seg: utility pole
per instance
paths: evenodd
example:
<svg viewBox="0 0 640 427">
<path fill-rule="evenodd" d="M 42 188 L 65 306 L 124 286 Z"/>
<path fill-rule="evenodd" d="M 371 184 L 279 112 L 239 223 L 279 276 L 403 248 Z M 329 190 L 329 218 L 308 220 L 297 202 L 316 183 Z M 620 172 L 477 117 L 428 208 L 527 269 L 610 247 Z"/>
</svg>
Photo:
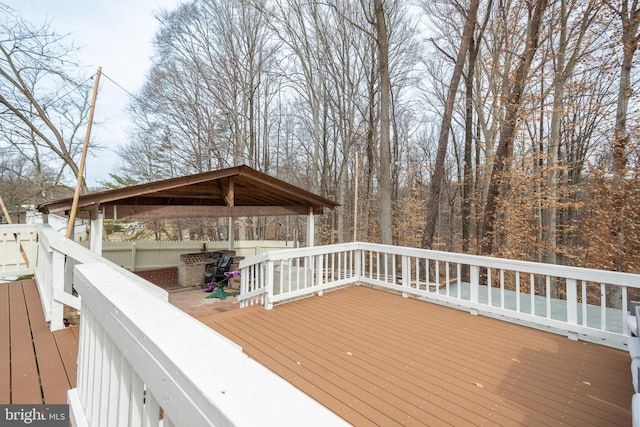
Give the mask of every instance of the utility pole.
<svg viewBox="0 0 640 427">
<path fill-rule="evenodd" d="M 71 211 L 69 215 L 69 220 L 66 235 L 67 239 L 71 238 L 74 226 L 78 201 L 82 184 L 85 163 L 92 126 L 98 89 L 102 69 L 99 65 L 97 71 L 93 91 L 90 107 L 88 124 L 79 167 L 77 179 L 77 184 L 74 195 Z"/>
</svg>

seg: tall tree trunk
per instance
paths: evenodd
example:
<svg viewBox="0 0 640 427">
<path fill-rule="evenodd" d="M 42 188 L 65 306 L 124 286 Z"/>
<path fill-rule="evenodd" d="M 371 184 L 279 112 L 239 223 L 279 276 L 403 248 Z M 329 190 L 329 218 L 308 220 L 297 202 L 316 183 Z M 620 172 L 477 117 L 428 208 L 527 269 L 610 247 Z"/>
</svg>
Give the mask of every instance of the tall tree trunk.
<svg viewBox="0 0 640 427">
<path fill-rule="evenodd" d="M 619 84 L 615 131 L 613 147 L 613 159 L 614 177 L 622 178 L 627 165 L 626 148 L 628 141 L 626 122 L 629 100 L 632 94 L 631 85 L 631 72 L 633 65 L 633 58 L 637 49 L 640 36 L 638 32 L 640 20 L 640 7 L 638 0 L 632 0 L 629 5 L 629 0 L 622 0 L 622 7 L 620 12 L 620 16 L 622 21 L 622 32 L 623 58 Z"/>
<path fill-rule="evenodd" d="M 474 188 L 477 183 L 474 179 L 472 160 L 472 155 L 474 139 L 473 118 L 473 107 L 475 68 L 477 57 L 480 51 L 480 43 L 489 20 L 493 0 L 489 0 L 486 10 L 487 10 L 484 21 L 478 35 L 477 40 L 472 36 L 469 46 L 468 59 L 468 70 L 465 79 L 466 92 L 465 95 L 465 138 L 463 171 L 462 206 L 462 253 L 469 253 L 470 248 L 472 205 L 472 198 L 474 195 Z"/>
<path fill-rule="evenodd" d="M 564 100 L 566 83 L 573 73 L 576 64 L 583 54 L 582 48 L 584 36 L 594 17 L 596 10 L 594 1 L 590 1 L 583 12 L 582 19 L 578 21 L 580 24 L 579 31 L 570 48 L 569 43 L 569 16 L 572 11 L 567 9 L 567 0 L 560 0 L 559 5 L 559 21 L 560 29 L 557 52 L 554 57 L 553 106 L 549 140 L 549 148 L 547 182 L 547 197 L 549 205 L 545 212 L 546 231 L 545 235 L 546 247 L 545 262 L 557 264 L 557 219 L 558 183 L 561 139 L 561 121 L 564 114 Z"/>
<path fill-rule="evenodd" d="M 447 98 L 445 102 L 445 109 L 441 124 L 438 142 L 438 146 L 434 171 L 431 178 L 427 217 L 422 237 L 422 248 L 432 249 L 436 225 L 438 219 L 442 182 L 444 174 L 444 164 L 447 148 L 455 98 L 463 70 L 465 59 L 475 28 L 479 4 L 479 0 L 472 0 L 465 23 L 462 37 L 448 91 Z"/>
<path fill-rule="evenodd" d="M 392 244 L 392 204 L 391 171 L 390 132 L 390 97 L 389 54 L 388 32 L 387 31 L 385 13 L 382 0 L 375 0 L 376 32 L 376 37 L 378 52 L 378 61 L 380 81 L 380 179 L 379 187 L 380 201 L 379 211 L 380 215 L 380 235 L 382 244 Z"/>
<path fill-rule="evenodd" d="M 539 34 L 541 19 L 547 6 L 547 0 L 538 0 L 535 4 L 535 8 L 529 26 L 526 46 L 517 68 L 512 88 L 506 103 L 506 110 L 504 120 L 500 132 L 498 146 L 496 150 L 486 202 L 482 231 L 483 238 L 481 248 L 481 254 L 490 255 L 493 250 L 494 234 L 497 200 L 501 191 L 503 174 L 511 153 L 522 95 L 532 61 L 538 46 Z"/>
<path fill-rule="evenodd" d="M 465 139 L 463 159 L 462 213 L 462 253 L 469 253 L 469 245 L 471 218 L 471 199 L 473 191 L 473 173 L 472 160 L 473 130 L 473 86 L 475 70 L 475 59 L 477 54 L 477 50 L 473 36 L 470 41 L 468 65 L 467 75 L 465 79 L 466 92 L 465 95 Z"/>
<path fill-rule="evenodd" d="M 621 212 L 625 203 L 625 196 L 627 161 L 627 153 L 628 137 L 626 123 L 629 100 L 632 94 L 631 83 L 631 72 L 633 65 L 633 59 L 637 49 L 640 36 L 638 32 L 640 20 L 640 9 L 639 0 L 622 0 L 620 15 L 622 23 L 622 32 L 623 58 L 620 75 L 615 130 L 612 150 L 613 160 L 613 170 L 614 212 Z M 617 271 L 624 270 L 625 237 L 624 230 L 624 215 L 612 215 L 613 220 L 610 229 L 611 236 L 616 249 L 616 255 L 614 261 L 613 269 Z M 622 287 L 612 286 L 610 301 L 611 306 L 615 308 L 622 308 Z"/>
</svg>

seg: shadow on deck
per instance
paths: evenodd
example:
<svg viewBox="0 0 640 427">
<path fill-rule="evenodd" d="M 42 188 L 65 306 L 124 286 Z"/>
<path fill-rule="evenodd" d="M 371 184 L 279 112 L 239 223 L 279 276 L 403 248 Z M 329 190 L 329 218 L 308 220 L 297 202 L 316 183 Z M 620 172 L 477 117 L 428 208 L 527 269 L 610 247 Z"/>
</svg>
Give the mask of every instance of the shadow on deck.
<svg viewBox="0 0 640 427">
<path fill-rule="evenodd" d="M 67 402 L 67 391 L 76 385 L 78 343 L 79 328 L 71 327 L 51 333 L 45 320 L 37 288 L 34 280 L 24 280 L 7 283 L 0 283 L 0 404 L 63 404 Z"/>
</svg>

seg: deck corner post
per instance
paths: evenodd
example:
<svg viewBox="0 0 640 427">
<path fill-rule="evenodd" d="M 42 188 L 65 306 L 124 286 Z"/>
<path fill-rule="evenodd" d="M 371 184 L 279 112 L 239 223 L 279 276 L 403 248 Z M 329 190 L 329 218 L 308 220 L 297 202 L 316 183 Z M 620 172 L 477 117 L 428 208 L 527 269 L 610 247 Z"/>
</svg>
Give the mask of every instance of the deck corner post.
<svg viewBox="0 0 640 427">
<path fill-rule="evenodd" d="M 97 217 L 98 218 L 92 218 L 90 222 L 90 248 L 91 252 L 101 256 L 102 254 L 103 246 L 102 235 L 103 237 L 104 211 L 99 211 Z"/>
<path fill-rule="evenodd" d="M 362 261 L 363 253 L 362 249 L 356 249 L 354 252 L 354 267 L 355 271 L 354 274 L 354 278 L 356 282 L 357 283 L 362 280 Z"/>
<path fill-rule="evenodd" d="M 64 253 L 54 250 L 52 260 L 52 276 L 50 293 L 51 303 L 50 330 L 54 331 L 65 328 L 63 319 L 64 315 L 64 305 L 56 300 L 56 292 L 64 292 L 66 277 L 65 279 L 66 267 L 66 257 Z"/>
<path fill-rule="evenodd" d="M 566 279 L 566 293 L 567 315 L 567 322 L 571 325 L 578 325 L 578 312 L 577 307 L 578 303 L 577 294 L 577 280 L 573 279 Z"/>
<path fill-rule="evenodd" d="M 314 286 L 321 286 L 323 283 L 323 271 L 324 267 L 323 262 L 323 256 L 321 255 L 316 255 L 315 258 L 315 266 L 313 264 L 309 267 L 311 268 L 315 267 L 315 280 Z M 321 290 L 318 295 L 322 295 Z"/>
<path fill-rule="evenodd" d="M 470 301 L 477 303 L 479 300 L 479 292 L 480 274 L 480 270 L 479 266 L 475 265 L 470 265 Z M 475 314 L 477 315 L 477 310 Z"/>
<path fill-rule="evenodd" d="M 264 305 L 265 309 L 269 310 L 273 308 L 273 293 L 274 271 L 274 263 L 271 259 L 266 262 L 266 296 Z"/>
<path fill-rule="evenodd" d="M 410 258 L 405 255 L 401 255 L 401 270 L 402 268 L 401 274 L 402 286 L 406 288 L 411 288 L 411 279 L 410 262 Z M 406 293 L 403 293 L 403 297 L 404 295 Z M 408 298 L 408 293 L 407 296 Z"/>
</svg>

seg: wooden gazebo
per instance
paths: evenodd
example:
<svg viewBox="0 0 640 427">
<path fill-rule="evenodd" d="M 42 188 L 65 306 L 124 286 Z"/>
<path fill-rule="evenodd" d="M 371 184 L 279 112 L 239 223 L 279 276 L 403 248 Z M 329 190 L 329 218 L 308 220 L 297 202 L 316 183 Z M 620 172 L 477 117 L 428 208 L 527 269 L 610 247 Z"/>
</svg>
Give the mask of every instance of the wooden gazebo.
<svg viewBox="0 0 640 427">
<path fill-rule="evenodd" d="M 282 215 L 308 215 L 307 242 L 309 246 L 314 245 L 314 215 L 322 214 L 325 208 L 335 208 L 339 204 L 290 184 L 244 165 L 224 169 L 164 180 L 80 196 L 77 205 L 77 216 L 92 219 L 91 247 L 94 252 L 101 253 L 102 219 L 130 219 L 220 217 L 275 216 Z M 72 208 L 73 198 L 40 204 L 37 209 L 44 214 L 60 214 L 69 215 Z M 233 227 L 230 227 L 229 242 L 231 250 L 233 243 Z"/>
</svg>

